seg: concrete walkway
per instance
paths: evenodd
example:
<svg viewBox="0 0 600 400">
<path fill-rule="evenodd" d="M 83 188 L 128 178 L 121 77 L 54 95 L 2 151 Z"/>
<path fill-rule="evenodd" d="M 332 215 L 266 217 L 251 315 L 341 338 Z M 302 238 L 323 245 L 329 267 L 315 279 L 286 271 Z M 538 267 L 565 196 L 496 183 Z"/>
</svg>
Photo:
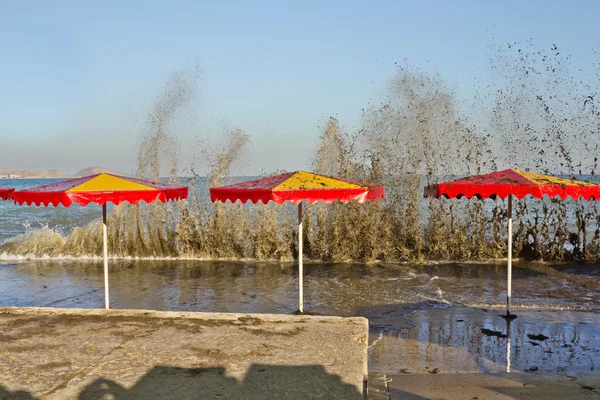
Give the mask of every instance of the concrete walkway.
<svg viewBox="0 0 600 400">
<path fill-rule="evenodd" d="M 600 374 L 591 374 L 576 376 L 563 376 L 555 374 L 512 373 L 508 374 L 460 373 L 455 374 L 405 374 L 393 375 L 369 374 L 369 400 L 422 400 L 426 399 L 447 400 L 513 400 L 517 399 L 538 400 L 568 399 L 573 400 L 600 400 Z"/>
<path fill-rule="evenodd" d="M 190 313 L 122 310 L 93 310 L 7 307 L 0 310 L 0 399 L 275 399 L 363 399 L 367 366 L 368 322 L 363 318 L 349 318 L 282 315 Z"/>
</svg>

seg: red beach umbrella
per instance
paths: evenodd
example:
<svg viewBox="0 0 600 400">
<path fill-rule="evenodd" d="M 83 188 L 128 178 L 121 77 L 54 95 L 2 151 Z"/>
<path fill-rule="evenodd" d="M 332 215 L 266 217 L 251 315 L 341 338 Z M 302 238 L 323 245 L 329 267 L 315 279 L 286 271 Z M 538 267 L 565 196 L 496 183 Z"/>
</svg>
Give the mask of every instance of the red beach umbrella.
<svg viewBox="0 0 600 400">
<path fill-rule="evenodd" d="M 505 170 L 482 175 L 472 176 L 449 182 L 441 183 L 429 186 L 424 189 L 424 197 L 466 198 L 470 199 L 474 197 L 481 199 L 499 197 L 503 199 L 508 198 L 508 242 L 507 273 L 507 296 L 506 305 L 508 318 L 515 317 L 511 314 L 512 252 L 512 201 L 513 195 L 520 199 L 528 195 L 538 198 L 545 196 L 552 198 L 558 196 L 564 200 L 568 197 L 575 199 L 582 197 L 586 200 L 595 199 L 600 199 L 600 185 L 588 182 L 568 179 L 511 169 Z"/>
<path fill-rule="evenodd" d="M 166 202 L 170 200 L 175 201 L 188 198 L 188 187 L 149 181 L 105 173 L 68 180 L 29 189 L 13 192 L 9 197 L 19 204 L 53 206 L 63 205 L 68 208 L 72 203 L 77 203 L 83 206 L 93 203 L 103 207 L 103 246 L 104 268 L 105 298 L 105 308 L 109 309 L 108 260 L 107 237 L 107 216 L 106 205 L 109 201 L 116 205 L 125 201 L 134 204 L 143 201 L 150 203 L 156 201 Z"/>
<path fill-rule="evenodd" d="M 386 197 L 384 187 L 371 184 L 358 182 L 301 171 L 295 171 L 265 178 L 253 180 L 226 186 L 210 188 L 211 201 L 232 202 L 239 200 L 243 203 L 250 201 L 254 203 L 261 202 L 265 204 L 272 201 L 279 205 L 288 200 L 298 205 L 299 273 L 299 311 L 303 313 L 303 296 L 302 221 L 303 217 L 302 202 L 306 201 L 312 204 L 318 201 L 323 201 L 327 203 L 332 203 L 337 200 L 347 204 L 351 199 L 362 203 Z"/>
</svg>

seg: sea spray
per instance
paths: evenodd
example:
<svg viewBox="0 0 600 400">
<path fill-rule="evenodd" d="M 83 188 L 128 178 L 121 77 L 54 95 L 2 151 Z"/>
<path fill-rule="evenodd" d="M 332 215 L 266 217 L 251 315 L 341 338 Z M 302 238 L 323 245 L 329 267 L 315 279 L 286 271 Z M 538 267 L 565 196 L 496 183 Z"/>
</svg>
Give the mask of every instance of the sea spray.
<svg viewBox="0 0 600 400">
<path fill-rule="evenodd" d="M 488 90 L 491 107 L 490 129 L 496 134 L 491 137 L 497 141 L 496 153 L 501 164 L 529 171 L 551 174 L 564 174 L 570 177 L 586 180 L 595 176 L 600 142 L 599 128 L 600 115 L 597 111 L 594 86 L 599 66 L 595 65 L 596 75 L 590 77 L 572 67 L 570 57 L 555 45 L 540 50 L 530 42 L 513 43 L 492 49 L 491 63 L 494 78 Z M 598 243 L 594 233 L 598 226 L 596 201 L 572 200 L 517 200 L 517 226 L 515 238 L 515 249 L 517 253 L 530 258 L 553 260 L 566 260 L 571 259 L 596 260 Z"/>
<path fill-rule="evenodd" d="M 46 227 L 35 229 L 29 229 L 24 233 L 19 235 L 0 246 L 0 254 L 13 255 L 18 255 L 38 257 L 40 256 L 55 257 L 61 254 L 61 251 L 65 243 L 65 239 L 57 230 Z"/>
<path fill-rule="evenodd" d="M 314 172 L 384 184 L 387 200 L 380 202 L 306 205 L 304 251 L 307 259 L 332 261 L 483 260 L 506 256 L 506 200 L 422 199 L 422 186 L 466 175 L 490 172 L 500 167 L 514 167 L 534 172 L 563 173 L 583 179 L 595 178 L 600 141 L 600 111 L 591 85 L 572 77 L 570 61 L 555 45 L 539 51 L 530 43 L 505 45 L 493 50 L 490 59 L 492 78 L 488 84 L 477 87 L 479 102 L 470 110 L 460 105 L 451 87 L 437 74 L 410 67 L 400 67 L 391 81 L 387 95 L 381 102 L 365 107 L 360 129 L 351 132 L 333 117 L 323 125 L 312 165 Z M 241 128 L 225 125 L 214 146 L 205 146 L 200 152 L 211 167 L 206 177 L 197 175 L 195 164 L 183 169 L 191 171 L 189 200 L 173 204 L 123 205 L 116 207 L 109 217 L 110 253 L 115 256 L 290 260 L 297 257 L 296 210 L 290 204 L 210 204 L 207 188 L 228 182 L 232 166 L 244 155 L 249 139 Z M 600 216 L 595 202 L 546 199 L 515 200 L 515 256 L 547 260 L 597 260 L 600 256 Z M 150 113 L 140 147 L 138 177 L 154 179 L 166 171 L 172 181 L 177 180 L 179 143 L 170 132 L 172 123 L 195 95 L 195 74 L 175 73 Z M 67 237 L 41 230 L 32 232 L 1 245 L 0 251 L 12 254 L 95 256 L 101 252 L 101 226 L 97 221 L 76 229 Z"/>
<path fill-rule="evenodd" d="M 449 259 L 460 256 L 452 253 L 459 250 L 464 255 L 466 237 L 472 236 L 468 230 L 469 226 L 462 226 L 460 215 L 468 214 L 473 204 L 450 204 L 446 202 L 432 201 L 425 203 L 422 198 L 422 189 L 425 184 L 434 184 L 439 180 L 448 179 L 458 174 L 481 172 L 478 167 L 485 164 L 483 156 L 487 151 L 485 139 L 474 134 L 474 129 L 458 111 L 454 94 L 436 74 L 431 74 L 412 68 L 400 68 L 391 84 L 387 100 L 382 104 L 372 108 L 365 113 L 362 139 L 364 147 L 376 155 L 377 164 L 382 173 L 388 194 L 386 219 L 391 222 L 393 235 L 390 239 L 397 254 L 390 254 L 392 259 L 418 259 L 426 257 Z"/>
<path fill-rule="evenodd" d="M 178 171 L 178 161 L 179 145 L 175 136 L 169 133 L 169 129 L 178 115 L 188 104 L 195 94 L 196 90 L 197 70 L 176 71 L 166 83 L 156 102 L 152 106 L 146 120 L 146 127 L 141 139 L 138 155 L 138 167 L 136 175 L 139 178 L 158 181 L 163 171 L 169 173 L 169 180 L 172 184 Z M 144 257 L 160 257 L 175 255 L 176 239 L 172 233 L 178 217 L 175 207 L 171 204 L 160 204 L 156 202 L 151 204 L 140 203 L 136 205 L 124 204 L 116 207 L 109 217 L 109 246 L 112 254 L 121 255 L 127 254 Z M 96 232 L 78 234 L 84 237 L 95 236 Z"/>
</svg>

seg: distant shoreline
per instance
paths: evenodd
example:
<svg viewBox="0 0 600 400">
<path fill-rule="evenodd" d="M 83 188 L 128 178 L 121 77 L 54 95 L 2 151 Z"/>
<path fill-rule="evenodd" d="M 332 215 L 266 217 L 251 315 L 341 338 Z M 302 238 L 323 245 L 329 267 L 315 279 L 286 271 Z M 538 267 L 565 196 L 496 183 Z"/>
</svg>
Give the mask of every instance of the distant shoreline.
<svg viewBox="0 0 600 400">
<path fill-rule="evenodd" d="M 70 176 L 72 175 L 66 176 L 39 176 L 19 177 L 6 177 L 0 176 L 0 180 L 28 180 L 47 179 L 63 179 L 76 178 L 76 176 Z"/>
<path fill-rule="evenodd" d="M 33 170 L 4 169 L 0 168 L 0 179 L 5 180 L 43 179 L 65 179 L 82 177 L 102 173 L 110 173 L 124 176 L 128 176 L 128 174 L 119 173 L 102 167 L 89 167 L 81 170 L 74 174 L 70 174 L 54 169 L 47 170 L 43 171 Z"/>
</svg>

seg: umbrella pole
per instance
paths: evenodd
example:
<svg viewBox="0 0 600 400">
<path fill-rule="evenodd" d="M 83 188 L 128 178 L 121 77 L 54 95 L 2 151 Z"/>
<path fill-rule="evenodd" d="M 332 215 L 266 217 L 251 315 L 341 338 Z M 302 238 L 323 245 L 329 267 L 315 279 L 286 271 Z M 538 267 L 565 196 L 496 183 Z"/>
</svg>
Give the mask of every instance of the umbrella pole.
<svg viewBox="0 0 600 400">
<path fill-rule="evenodd" d="M 511 302 L 512 280 L 512 246 L 513 242 L 512 221 L 512 194 L 508 194 L 508 241 L 507 272 L 507 298 L 506 302 L 507 310 L 506 316 L 509 317 L 511 316 Z"/>
<path fill-rule="evenodd" d="M 299 289 L 299 312 L 303 314 L 303 222 L 303 215 L 302 202 L 299 202 L 298 207 L 298 238 L 299 242 L 298 253 L 298 265 L 299 271 L 298 275 Z"/>
<path fill-rule="evenodd" d="M 107 229 L 107 208 L 106 203 L 103 206 L 103 250 L 104 272 L 104 277 L 105 299 L 105 309 L 110 309 L 109 302 L 109 293 L 108 270 L 108 252 Z"/>
</svg>

